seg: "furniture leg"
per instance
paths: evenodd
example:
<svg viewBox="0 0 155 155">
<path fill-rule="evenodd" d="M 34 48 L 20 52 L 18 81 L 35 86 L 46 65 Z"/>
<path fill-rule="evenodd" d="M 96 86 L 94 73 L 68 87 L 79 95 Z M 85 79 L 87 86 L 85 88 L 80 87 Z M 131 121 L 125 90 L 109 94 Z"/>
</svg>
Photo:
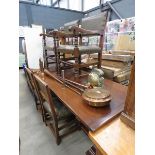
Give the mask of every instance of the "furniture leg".
<svg viewBox="0 0 155 155">
<path fill-rule="evenodd" d="M 81 55 L 79 55 L 78 59 L 78 63 L 80 66 L 81 62 Z M 79 71 L 79 75 L 81 75 L 81 69 L 80 67 L 78 73 Z"/>
<path fill-rule="evenodd" d="M 61 142 L 61 139 L 58 135 L 58 137 L 56 137 L 56 143 L 58 146 Z"/>
<path fill-rule="evenodd" d="M 79 73 L 79 68 L 77 67 L 75 67 L 74 70 L 75 77 L 78 77 Z M 78 67 L 79 63 L 78 65 L 79 60 L 78 57 L 75 57 L 75 63 Z"/>
<path fill-rule="evenodd" d="M 102 52 L 99 52 L 98 55 L 98 66 L 96 67 L 101 68 L 102 55 Z"/>
</svg>

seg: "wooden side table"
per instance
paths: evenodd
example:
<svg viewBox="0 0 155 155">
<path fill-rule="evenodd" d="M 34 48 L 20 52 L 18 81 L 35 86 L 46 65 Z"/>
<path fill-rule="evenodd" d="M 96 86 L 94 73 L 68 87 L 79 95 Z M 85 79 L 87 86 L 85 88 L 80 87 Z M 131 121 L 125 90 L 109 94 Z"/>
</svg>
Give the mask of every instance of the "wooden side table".
<svg viewBox="0 0 155 155">
<path fill-rule="evenodd" d="M 85 154 L 90 155 L 134 155 L 135 145 L 135 131 L 120 120 L 120 117 L 117 117 L 112 121 L 108 123 L 104 126 L 97 130 L 98 131 L 92 132 L 90 131 L 88 135 L 90 139 L 91 139 L 95 146 L 94 146 Z"/>
</svg>

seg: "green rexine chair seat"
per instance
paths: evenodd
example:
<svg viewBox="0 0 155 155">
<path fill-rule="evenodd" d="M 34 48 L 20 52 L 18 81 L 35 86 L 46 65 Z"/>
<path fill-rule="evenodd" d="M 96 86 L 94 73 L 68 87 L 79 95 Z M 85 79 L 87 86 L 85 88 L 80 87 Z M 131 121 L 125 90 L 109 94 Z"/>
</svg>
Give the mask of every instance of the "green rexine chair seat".
<svg viewBox="0 0 155 155">
<path fill-rule="evenodd" d="M 55 105 L 55 109 L 57 117 L 58 120 L 62 120 L 71 116 L 72 116 L 72 113 L 60 102 L 57 98 L 53 98 L 53 101 Z M 43 104 L 45 110 L 48 114 L 52 116 L 52 113 L 49 103 L 45 101 Z"/>
<path fill-rule="evenodd" d="M 101 52 L 101 48 L 99 46 L 93 45 L 89 45 L 91 46 L 78 46 L 78 47 L 80 54 L 89 54 L 99 52 Z M 61 45 L 58 47 L 58 51 L 64 53 L 68 51 L 71 53 L 75 52 L 74 51 L 75 46 L 73 45 Z"/>
<path fill-rule="evenodd" d="M 54 50 L 54 46 L 45 46 L 45 50 L 49 51 L 53 51 Z"/>
</svg>

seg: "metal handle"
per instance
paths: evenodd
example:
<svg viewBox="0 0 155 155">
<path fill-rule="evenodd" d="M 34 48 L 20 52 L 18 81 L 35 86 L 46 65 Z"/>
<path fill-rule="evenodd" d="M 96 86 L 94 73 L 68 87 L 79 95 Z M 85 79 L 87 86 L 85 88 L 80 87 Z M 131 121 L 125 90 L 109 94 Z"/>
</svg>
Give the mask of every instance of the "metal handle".
<svg viewBox="0 0 155 155">
<path fill-rule="evenodd" d="M 63 84 L 65 87 L 65 81 L 64 70 L 62 70 L 62 76 Z"/>
</svg>

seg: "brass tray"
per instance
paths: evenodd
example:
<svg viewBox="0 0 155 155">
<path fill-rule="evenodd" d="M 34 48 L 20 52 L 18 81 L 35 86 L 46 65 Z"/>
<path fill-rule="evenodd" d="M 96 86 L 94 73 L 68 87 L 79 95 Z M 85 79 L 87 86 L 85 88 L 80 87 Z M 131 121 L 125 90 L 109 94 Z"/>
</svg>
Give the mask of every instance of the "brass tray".
<svg viewBox="0 0 155 155">
<path fill-rule="evenodd" d="M 91 106 L 98 107 L 102 107 L 108 104 L 110 103 L 108 102 L 110 102 L 112 98 L 109 91 L 102 88 L 92 88 L 94 89 L 89 89 L 85 90 L 83 94 L 82 95 L 83 98 L 86 102 L 88 104 Z"/>
</svg>

